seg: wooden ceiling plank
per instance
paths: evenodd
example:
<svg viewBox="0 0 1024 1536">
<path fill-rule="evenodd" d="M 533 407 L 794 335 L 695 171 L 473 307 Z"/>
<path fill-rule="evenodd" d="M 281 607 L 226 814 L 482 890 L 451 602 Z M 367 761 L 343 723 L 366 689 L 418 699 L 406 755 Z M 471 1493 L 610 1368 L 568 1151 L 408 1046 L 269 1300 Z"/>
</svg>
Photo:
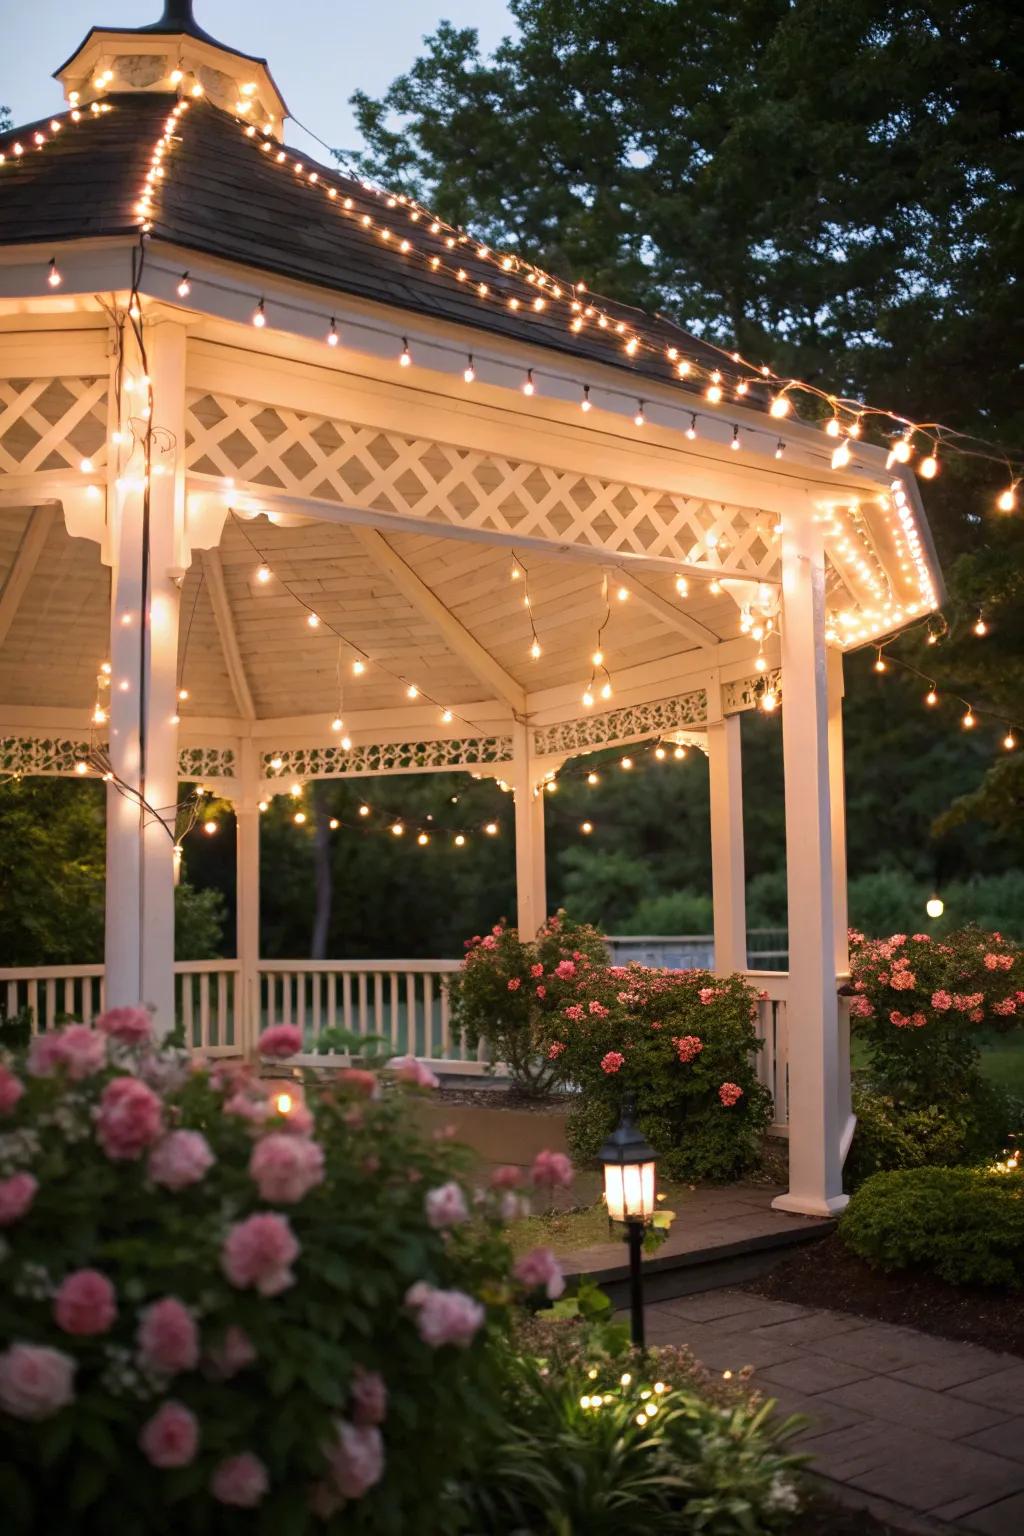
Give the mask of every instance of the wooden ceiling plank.
<svg viewBox="0 0 1024 1536">
<path fill-rule="evenodd" d="M 217 629 L 233 695 L 241 718 L 250 721 L 256 719 L 256 711 L 239 646 L 232 612 L 228 600 L 219 552 L 215 549 L 202 551 L 203 565 Z"/>
<path fill-rule="evenodd" d="M 703 648 L 713 650 L 720 644 L 720 637 L 698 621 L 650 589 L 631 574 L 620 569 L 615 569 L 614 580 L 629 592 L 637 601 L 660 619 L 667 626 L 684 634 Z"/>
<path fill-rule="evenodd" d="M 12 567 L 0 593 L 0 645 L 2 645 L 13 623 L 27 588 L 41 556 L 57 512 L 56 505 L 48 504 L 33 509 L 26 524 Z"/>
</svg>

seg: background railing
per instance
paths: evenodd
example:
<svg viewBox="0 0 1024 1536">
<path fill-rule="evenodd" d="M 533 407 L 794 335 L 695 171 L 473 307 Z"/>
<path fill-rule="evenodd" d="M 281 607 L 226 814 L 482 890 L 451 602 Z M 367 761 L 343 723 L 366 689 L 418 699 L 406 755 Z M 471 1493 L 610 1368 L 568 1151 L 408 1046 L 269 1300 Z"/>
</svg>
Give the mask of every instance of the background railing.
<svg viewBox="0 0 1024 1536">
<path fill-rule="evenodd" d="M 447 1071 L 478 1074 L 486 1067 L 483 1052 L 469 1052 L 451 1029 L 447 979 L 461 967 L 458 960 L 261 961 L 247 996 L 237 959 L 181 962 L 175 964 L 177 1015 L 187 1046 L 208 1055 L 244 1055 L 254 1050 L 258 1034 L 270 1024 L 287 1021 L 300 1025 L 311 1050 L 324 1031 L 336 1026 L 361 1037 L 381 1036 L 391 1050 L 443 1065 Z M 0 1013 L 10 1017 L 25 1009 L 31 1012 L 33 1029 L 49 1029 L 67 1018 L 90 1020 L 104 1008 L 103 966 L 62 966 L 0 969 Z M 745 975 L 758 994 L 757 1033 L 762 1042 L 757 1077 L 773 1095 L 776 1128 L 788 1126 L 788 974 L 751 968 Z M 848 1027 L 845 1008 L 841 1025 Z"/>
</svg>

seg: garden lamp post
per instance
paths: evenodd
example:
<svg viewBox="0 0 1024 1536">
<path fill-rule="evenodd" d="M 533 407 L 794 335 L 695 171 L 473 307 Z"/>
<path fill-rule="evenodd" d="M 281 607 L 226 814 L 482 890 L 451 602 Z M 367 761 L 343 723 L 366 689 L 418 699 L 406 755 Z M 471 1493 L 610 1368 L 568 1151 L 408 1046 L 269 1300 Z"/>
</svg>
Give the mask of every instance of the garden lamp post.
<svg viewBox="0 0 1024 1536">
<path fill-rule="evenodd" d="M 599 1157 L 604 1169 L 605 1195 L 609 1218 L 624 1223 L 627 1229 L 630 1271 L 631 1331 L 633 1344 L 642 1349 L 645 1343 L 642 1279 L 642 1247 L 645 1228 L 654 1214 L 656 1154 L 633 1122 L 634 1102 L 627 1098 L 624 1102 L 619 1124 L 601 1147 Z"/>
</svg>

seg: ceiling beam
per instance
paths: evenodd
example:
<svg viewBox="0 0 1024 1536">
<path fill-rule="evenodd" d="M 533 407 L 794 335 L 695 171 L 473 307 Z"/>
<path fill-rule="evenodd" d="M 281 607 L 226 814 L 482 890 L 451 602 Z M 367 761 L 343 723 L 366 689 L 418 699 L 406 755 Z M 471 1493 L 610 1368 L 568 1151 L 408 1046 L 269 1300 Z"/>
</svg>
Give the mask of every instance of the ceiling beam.
<svg viewBox="0 0 1024 1536">
<path fill-rule="evenodd" d="M 663 622 L 666 626 L 684 634 L 702 648 L 715 650 L 720 642 L 720 637 L 711 630 L 651 590 L 633 575 L 616 566 L 613 578 L 640 603 Z"/>
<path fill-rule="evenodd" d="M 4 642 L 16 616 L 26 589 L 36 568 L 58 509 L 52 504 L 36 507 L 31 511 L 13 562 L 0 594 L 0 646 Z"/>
<path fill-rule="evenodd" d="M 256 719 L 256 711 L 239 646 L 233 616 L 228 599 L 219 550 L 202 550 L 202 562 L 223 654 L 232 690 L 240 717 L 248 722 Z"/>
<path fill-rule="evenodd" d="M 526 691 L 467 630 L 436 595 L 404 561 L 381 534 L 374 529 L 353 524 L 351 530 L 353 536 L 370 558 L 420 614 L 438 630 L 454 654 L 467 665 L 478 681 L 494 689 L 498 697 L 506 702 L 518 716 L 525 716 L 528 708 Z"/>
</svg>

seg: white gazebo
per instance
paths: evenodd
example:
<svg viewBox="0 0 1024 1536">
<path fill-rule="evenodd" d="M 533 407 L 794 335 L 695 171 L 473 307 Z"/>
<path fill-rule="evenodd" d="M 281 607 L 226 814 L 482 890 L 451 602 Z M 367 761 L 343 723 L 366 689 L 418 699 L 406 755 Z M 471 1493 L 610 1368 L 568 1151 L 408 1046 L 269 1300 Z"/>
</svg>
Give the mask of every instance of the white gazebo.
<svg viewBox="0 0 1024 1536">
<path fill-rule="evenodd" d="M 314 1027 L 337 1021 L 373 1029 L 403 997 L 413 1050 L 452 1057 L 438 963 L 261 962 L 259 951 L 259 810 L 272 796 L 316 780 L 459 769 L 500 779 L 513 795 L 519 927 L 532 932 L 545 917 L 543 786 L 567 760 L 603 747 L 655 741 L 696 743 L 709 756 L 716 968 L 746 969 L 740 714 L 779 705 L 784 746 L 790 956 L 788 973 L 761 977 L 765 1076 L 791 1137 L 789 1210 L 820 1214 L 841 1208 L 841 1166 L 851 1131 L 848 1056 L 836 986 L 847 970 L 841 698 L 843 651 L 891 633 L 936 607 L 941 582 L 913 477 L 856 436 L 856 412 L 838 410 L 839 437 L 798 420 L 770 375 L 671 326 L 479 243 L 420 207 L 286 149 L 284 104 L 265 62 L 220 46 L 197 27 L 187 0 L 168 0 L 162 21 L 134 31 L 94 29 L 58 73 L 67 109 L 0 139 L 0 769 L 7 774 L 101 774 L 108 778 L 106 966 L 0 972 L 10 1001 L 32 1000 L 40 1014 L 146 999 L 205 1049 L 246 1050 L 261 1019 L 303 1009 Z M 174 966 L 174 815 L 179 783 L 197 781 L 234 803 L 238 824 L 238 934 L 235 960 Z"/>
</svg>

